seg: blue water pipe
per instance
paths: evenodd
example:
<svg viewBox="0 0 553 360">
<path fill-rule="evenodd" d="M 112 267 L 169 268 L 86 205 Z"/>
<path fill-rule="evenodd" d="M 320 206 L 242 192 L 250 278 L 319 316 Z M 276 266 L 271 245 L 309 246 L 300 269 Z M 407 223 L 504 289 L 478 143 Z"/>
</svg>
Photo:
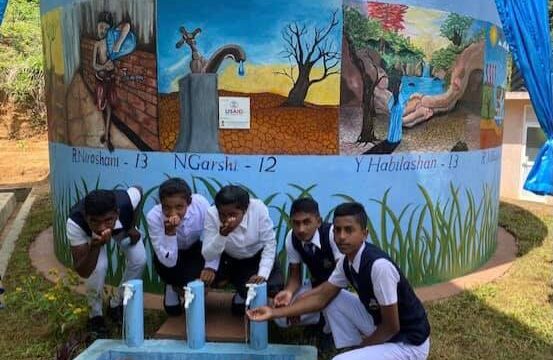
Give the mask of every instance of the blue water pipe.
<svg viewBox="0 0 553 360">
<path fill-rule="evenodd" d="M 204 282 L 197 280 L 187 284 L 185 288 L 185 301 L 186 323 L 186 330 L 188 347 L 192 349 L 199 349 L 204 347 L 205 343 L 205 310 L 204 287 Z"/>
<path fill-rule="evenodd" d="M 124 340 L 128 347 L 138 347 L 142 345 L 144 341 L 144 323 L 143 288 L 143 284 L 142 280 L 137 279 L 135 280 L 131 280 L 123 284 L 124 292 L 123 300 L 124 310 L 124 325 L 123 323 Z"/>
<path fill-rule="evenodd" d="M 249 330 L 250 348 L 257 350 L 262 350 L 268 347 L 268 324 L 266 321 L 260 322 L 250 321 Z M 246 302 L 246 308 L 255 308 L 267 305 L 267 286 L 266 282 L 261 284 L 248 284 L 248 292 Z"/>
</svg>

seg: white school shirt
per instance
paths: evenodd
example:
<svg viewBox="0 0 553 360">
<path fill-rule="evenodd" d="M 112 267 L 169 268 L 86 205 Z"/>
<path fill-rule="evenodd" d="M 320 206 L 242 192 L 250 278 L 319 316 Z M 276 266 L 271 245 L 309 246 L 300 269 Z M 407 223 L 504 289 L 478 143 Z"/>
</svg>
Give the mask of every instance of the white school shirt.
<svg viewBox="0 0 553 360">
<path fill-rule="evenodd" d="M 76 223 L 72 219 L 68 218 L 66 225 L 66 234 L 71 246 L 79 246 L 87 243 L 91 240 L 91 236 L 88 236 L 86 232 Z M 129 196 L 133 209 L 135 211 L 141 200 L 141 193 L 139 189 L 135 187 L 131 187 L 127 189 L 127 193 Z M 115 225 L 114 230 L 124 228 L 118 218 Z"/>
<path fill-rule="evenodd" d="M 400 279 L 399 273 L 393 264 L 386 259 L 382 258 L 374 261 L 370 274 L 374 293 L 379 305 L 385 306 L 394 304 L 398 302 L 397 293 L 397 285 Z M 345 288 L 350 284 L 343 270 L 343 262 L 348 260 L 344 255 L 337 264 L 335 269 L 328 280 L 332 284 L 338 287 Z M 349 263 L 357 273 L 359 271 L 361 256 L 366 245 L 363 244 L 354 258 L 353 263 Z"/>
<path fill-rule="evenodd" d="M 285 244 L 288 262 L 290 264 L 300 264 L 302 261 L 301 256 L 298 252 L 293 245 L 292 240 L 292 236 L 293 230 L 290 230 L 287 235 L 285 242 Z M 329 241 L 335 261 L 338 261 L 343 255 L 341 254 L 334 241 L 333 226 L 331 226 L 329 230 Z M 314 244 L 316 248 L 321 249 L 320 236 L 319 229 L 317 229 L 311 240 L 311 243 Z M 302 240 L 302 247 L 304 243 Z"/>
<path fill-rule="evenodd" d="M 177 228 L 176 235 L 166 235 L 164 222 L 165 216 L 162 211 L 162 205 L 159 204 L 153 207 L 147 214 L 147 221 L 151 244 L 159 261 L 165 266 L 169 268 L 174 267 L 177 262 L 179 250 L 185 250 L 190 248 L 195 242 L 199 241 L 204 227 L 205 215 L 209 206 L 208 201 L 201 195 L 193 193 L 191 202 L 188 206 L 185 214 Z"/>
<path fill-rule="evenodd" d="M 202 254 L 207 262 L 219 261 L 220 257 L 223 252 L 236 259 L 243 259 L 252 257 L 262 249 L 261 258 L 257 275 L 268 279 L 274 264 L 276 253 L 276 241 L 273 222 L 269 216 L 268 209 L 264 203 L 257 199 L 250 199 L 249 205 L 239 226 L 235 229 L 227 236 L 220 235 L 219 231 L 221 224 L 217 209 L 214 205 L 208 209 L 207 213 L 203 238 Z"/>
</svg>

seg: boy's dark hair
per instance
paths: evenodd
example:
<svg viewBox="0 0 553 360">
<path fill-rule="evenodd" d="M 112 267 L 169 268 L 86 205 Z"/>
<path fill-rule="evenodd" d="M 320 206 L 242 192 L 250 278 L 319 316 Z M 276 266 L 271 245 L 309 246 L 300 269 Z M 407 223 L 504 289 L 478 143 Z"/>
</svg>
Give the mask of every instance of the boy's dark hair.
<svg viewBox="0 0 553 360">
<path fill-rule="evenodd" d="M 159 188 L 159 197 L 160 201 L 168 197 L 176 195 L 183 195 L 189 205 L 191 202 L 191 197 L 192 193 L 190 188 L 186 181 L 180 178 L 175 177 L 167 180 L 162 183 Z"/>
<path fill-rule="evenodd" d="M 106 11 L 102 11 L 104 12 L 99 13 L 97 23 L 103 22 L 107 24 L 111 27 L 113 26 L 113 16 L 110 12 Z"/>
<path fill-rule="evenodd" d="M 356 220 L 362 229 L 366 229 L 368 222 L 368 217 L 364 208 L 363 205 L 357 202 L 347 202 L 343 203 L 336 207 L 333 218 L 335 219 L 341 216 L 354 216 Z"/>
<path fill-rule="evenodd" d="M 84 199 L 84 209 L 85 215 L 90 216 L 101 216 L 106 214 L 111 211 L 118 211 L 115 193 L 111 190 L 94 190 L 88 193 Z"/>
<path fill-rule="evenodd" d="M 218 209 L 221 206 L 233 204 L 239 209 L 245 211 L 247 210 L 249 203 L 249 195 L 247 191 L 240 186 L 232 185 L 228 185 L 221 188 L 215 197 L 215 205 Z"/>
<path fill-rule="evenodd" d="M 319 207 L 317 202 L 313 198 L 307 197 L 302 197 L 304 198 L 299 198 L 293 201 L 290 212 L 290 217 L 297 213 L 301 212 L 314 215 L 318 217 L 320 216 Z"/>
</svg>

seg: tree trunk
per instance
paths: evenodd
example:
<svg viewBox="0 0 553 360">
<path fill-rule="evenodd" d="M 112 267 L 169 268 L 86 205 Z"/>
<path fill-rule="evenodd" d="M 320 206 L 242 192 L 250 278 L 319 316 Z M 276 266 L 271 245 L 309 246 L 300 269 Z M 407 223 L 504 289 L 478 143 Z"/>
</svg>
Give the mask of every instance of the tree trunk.
<svg viewBox="0 0 553 360">
<path fill-rule="evenodd" d="M 373 115 L 374 109 L 374 90 L 377 84 L 371 78 L 363 62 L 352 43 L 346 35 L 346 39 L 351 57 L 353 63 L 359 72 L 363 81 L 362 111 L 363 109 L 362 129 L 357 141 L 359 143 L 367 143 L 376 141 L 377 139 L 374 134 L 374 119 Z M 378 70 L 377 72 L 377 79 L 378 77 Z"/>
<path fill-rule="evenodd" d="M 309 81 L 309 77 L 311 69 L 310 67 L 304 65 L 300 65 L 298 78 L 292 89 L 290 91 L 287 99 L 284 104 L 285 106 L 302 107 L 304 106 L 305 99 L 307 95 L 310 86 Z"/>
</svg>

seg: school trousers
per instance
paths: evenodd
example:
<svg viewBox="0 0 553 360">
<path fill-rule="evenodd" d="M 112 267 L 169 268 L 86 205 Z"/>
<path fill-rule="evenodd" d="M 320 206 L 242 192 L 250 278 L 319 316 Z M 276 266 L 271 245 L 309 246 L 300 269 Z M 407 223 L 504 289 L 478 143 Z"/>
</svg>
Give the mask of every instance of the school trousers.
<svg viewBox="0 0 553 360">
<path fill-rule="evenodd" d="M 364 336 L 370 336 L 376 329 L 372 316 L 367 312 L 357 295 L 347 291 L 343 290 L 339 294 L 328 306 L 334 308 L 325 314 L 327 320 L 332 331 L 333 337 L 337 348 L 351 347 L 360 345 Z M 367 346 L 340 354 L 334 357 L 333 360 L 368 360 L 372 359 L 385 360 L 422 360 L 427 359 L 429 353 L 430 343 L 429 338 L 425 342 L 418 346 L 400 342 L 398 343 L 385 343 L 377 345 Z"/>
<path fill-rule="evenodd" d="M 190 282 L 199 279 L 201 271 L 204 267 L 204 259 L 201 253 L 202 244 L 201 241 L 196 241 L 189 249 L 179 249 L 178 254 L 177 261 L 174 267 L 167 267 L 158 260 L 157 255 L 154 255 L 154 265 L 158 274 L 163 282 L 169 285 L 172 285 L 181 288 Z"/>
<path fill-rule="evenodd" d="M 102 316 L 102 297 L 104 290 L 105 278 L 108 267 L 108 258 L 106 244 L 100 250 L 96 266 L 93 272 L 85 281 L 86 287 L 86 295 L 88 304 L 90 309 L 89 313 L 89 317 Z M 128 238 L 123 241 L 115 241 L 112 239 L 111 241 L 116 243 L 120 251 L 125 255 L 125 269 L 122 277 L 121 284 L 133 279 L 141 279 L 143 270 L 146 263 L 146 256 L 144 244 L 141 238 L 134 246 L 130 244 Z M 110 306 L 113 307 L 119 306 L 122 302 L 123 290 L 120 285 L 110 298 Z"/>
<path fill-rule="evenodd" d="M 257 254 L 249 258 L 241 259 L 233 258 L 225 252 L 222 253 L 219 265 L 214 282 L 215 285 L 228 280 L 234 286 L 240 296 L 245 300 L 247 296 L 247 290 L 246 285 L 251 276 L 257 275 L 262 251 L 261 249 Z M 272 297 L 283 288 L 283 276 L 278 262 L 276 259 L 268 279 L 266 279 L 268 296 Z"/>
</svg>

